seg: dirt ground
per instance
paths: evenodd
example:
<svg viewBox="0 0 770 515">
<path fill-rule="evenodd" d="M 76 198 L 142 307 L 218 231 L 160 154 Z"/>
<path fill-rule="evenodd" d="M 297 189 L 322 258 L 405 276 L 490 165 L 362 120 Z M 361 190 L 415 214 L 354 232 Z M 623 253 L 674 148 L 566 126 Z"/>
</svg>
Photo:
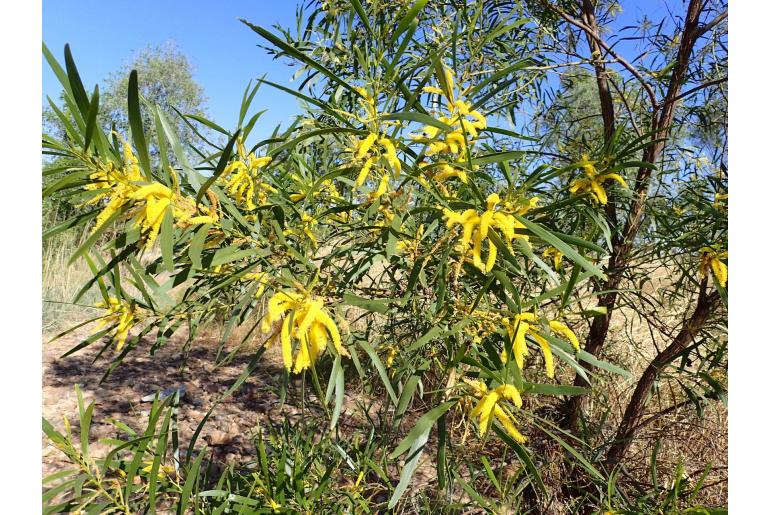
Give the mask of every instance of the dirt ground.
<svg viewBox="0 0 770 515">
<path fill-rule="evenodd" d="M 65 358 L 60 356 L 81 341 L 88 333 L 86 329 L 50 343 L 50 336 L 43 338 L 43 416 L 61 432 L 64 427 L 63 416 L 67 417 L 76 433 L 78 416 L 77 397 L 73 387 L 77 383 L 81 387 L 86 403 L 95 401 L 91 440 L 96 455 L 105 449 L 98 439 L 116 436 L 117 428 L 106 422 L 111 418 L 119 420 L 136 429 L 143 429 L 148 417 L 151 403 L 140 401 L 143 397 L 168 388 L 184 385 L 186 392 L 179 409 L 180 440 L 186 443 L 207 412 L 244 370 L 252 354 L 243 352 L 225 366 L 215 367 L 216 344 L 199 338 L 187 354 L 183 353 L 184 337 L 175 337 L 150 357 L 148 349 L 136 348 L 100 385 L 100 379 L 110 363 L 104 357 L 95 363 L 94 359 L 101 347 L 98 343 Z M 250 436 L 262 420 L 285 415 L 299 415 L 300 408 L 293 406 L 289 397 L 281 407 L 277 393 L 281 378 L 280 357 L 273 346 L 263 357 L 257 370 L 234 394 L 220 404 L 205 425 L 200 437 L 212 449 L 215 458 L 227 462 L 238 462 L 253 452 Z M 43 437 L 43 475 L 65 468 L 64 455 Z"/>
</svg>

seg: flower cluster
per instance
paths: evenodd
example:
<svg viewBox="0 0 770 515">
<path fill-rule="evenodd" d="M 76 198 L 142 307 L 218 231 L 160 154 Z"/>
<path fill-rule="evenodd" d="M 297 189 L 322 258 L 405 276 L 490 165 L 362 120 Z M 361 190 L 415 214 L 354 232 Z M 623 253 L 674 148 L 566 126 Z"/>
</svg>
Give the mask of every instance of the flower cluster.
<svg viewBox="0 0 770 515">
<path fill-rule="evenodd" d="M 569 188 L 570 193 L 575 194 L 584 193 L 588 193 L 593 202 L 597 202 L 602 205 L 606 204 L 608 200 L 606 190 L 602 184 L 609 180 L 613 180 L 620 184 L 624 189 L 628 187 L 623 177 L 616 173 L 598 173 L 595 167 L 596 161 L 589 160 L 587 156 L 583 155 L 581 161 L 576 164 L 583 169 L 585 173 L 583 177 L 576 179 Z"/>
<path fill-rule="evenodd" d="M 137 316 L 135 304 L 122 299 L 118 299 L 111 297 L 105 302 L 99 302 L 94 306 L 98 308 L 105 308 L 109 311 L 100 321 L 93 331 L 97 332 L 104 327 L 109 326 L 113 326 L 108 333 L 111 339 L 116 342 L 116 351 L 120 351 L 125 343 L 130 330 L 137 322 Z"/>
<path fill-rule="evenodd" d="M 194 200 L 180 193 L 174 170 L 168 169 L 174 184 L 174 189 L 155 181 L 146 181 L 140 170 L 137 159 L 134 155 L 130 145 L 124 141 L 123 146 L 123 167 L 118 169 L 113 163 L 99 164 L 97 169 L 90 177 L 92 182 L 84 187 L 98 193 L 84 204 L 98 204 L 107 199 L 105 207 L 98 216 L 93 230 L 95 231 L 124 207 L 129 207 L 128 216 L 134 215 L 134 226 L 140 228 L 144 239 L 143 245 L 148 248 L 155 241 L 166 213 L 170 211 L 176 225 L 184 227 L 195 224 L 216 223 L 217 219 L 216 209 L 196 204 Z"/>
<path fill-rule="evenodd" d="M 451 228 L 455 225 L 462 225 L 463 232 L 459 247 L 461 252 L 466 252 L 473 241 L 472 258 L 473 265 L 484 273 L 491 270 L 494 266 L 497 254 L 497 246 L 490 240 L 486 262 L 482 261 L 481 255 L 483 242 L 488 239 L 489 229 L 500 228 L 502 238 L 509 242 L 516 238 L 527 238 L 526 234 L 518 234 L 516 230 L 523 227 L 512 214 L 496 209 L 500 201 L 498 194 L 494 193 L 486 198 L 487 210 L 481 213 L 474 209 L 467 209 L 460 213 L 451 210 L 447 208 L 443 210 L 446 220 L 447 228 Z"/>
<path fill-rule="evenodd" d="M 391 139 L 373 132 L 362 139 L 355 139 L 353 148 L 349 149 L 353 155 L 353 164 L 361 166 L 355 182 L 355 187 L 362 187 L 373 170 L 380 171 L 380 178 L 378 188 L 369 196 L 373 199 L 381 197 L 387 190 L 391 170 L 397 178 L 401 172 L 401 163 L 397 155 L 395 145 Z M 390 170 L 385 169 L 385 163 L 389 166 Z"/>
<path fill-rule="evenodd" d="M 238 140 L 237 144 L 238 158 L 227 165 L 219 181 L 224 185 L 226 192 L 234 198 L 238 204 L 244 205 L 248 211 L 253 211 L 259 205 L 263 205 L 267 202 L 267 194 L 276 192 L 275 188 L 260 180 L 257 175 L 260 169 L 268 165 L 272 160 L 270 156 L 258 157 L 252 152 L 247 154 L 242 141 Z"/>
<path fill-rule="evenodd" d="M 555 269 L 560 270 L 563 258 L 563 253 L 554 247 L 549 247 L 542 253 L 543 257 L 551 259 Z"/>
<path fill-rule="evenodd" d="M 324 300 L 319 297 L 315 297 L 295 291 L 289 292 L 279 291 L 269 299 L 267 313 L 262 322 L 262 331 L 266 333 L 270 332 L 274 323 L 282 319 L 280 334 L 280 338 L 285 368 L 295 373 L 299 373 L 309 368 L 325 350 L 330 336 L 337 353 L 343 356 L 349 356 L 348 352 L 342 345 L 340 334 L 336 325 L 324 308 Z M 297 341 L 297 347 L 296 354 L 292 355 L 293 348 L 292 341 Z"/>
<path fill-rule="evenodd" d="M 701 260 L 699 270 L 701 277 L 706 278 L 709 274 L 709 269 L 711 269 L 718 284 L 723 288 L 726 286 L 728 278 L 728 270 L 727 266 L 722 260 L 728 258 L 728 252 L 719 250 L 713 247 L 704 247 L 700 249 Z"/>
<path fill-rule="evenodd" d="M 452 127 L 452 131 L 443 133 L 439 138 L 440 128 L 428 124 L 422 128 L 423 135 L 414 137 L 415 141 L 428 143 L 427 157 L 439 154 L 462 154 L 478 135 L 480 131 L 487 128 L 487 120 L 479 111 L 474 109 L 463 97 L 467 90 L 456 88 L 453 74 L 450 68 L 443 66 L 443 73 L 446 83 L 446 90 L 435 86 L 428 86 L 423 88 L 423 92 L 435 94 L 445 99 L 447 104 L 447 112 L 438 117 L 439 121 Z"/>
<path fill-rule="evenodd" d="M 529 334 L 539 345 L 543 354 L 547 377 L 554 378 L 554 368 L 553 359 L 549 342 L 542 336 L 543 326 L 547 325 L 549 330 L 564 337 L 572 344 L 576 351 L 580 351 L 580 346 L 575 334 L 567 325 L 562 322 L 554 320 L 543 321 L 533 311 L 515 315 L 512 322 L 508 319 L 502 320 L 512 344 L 512 351 L 516 362 L 521 370 L 524 365 L 524 358 L 528 353 L 526 342 L 526 335 Z M 503 351 L 502 360 L 507 363 L 508 358 L 507 353 Z"/>
<path fill-rule="evenodd" d="M 471 395 L 480 399 L 470 413 L 470 417 L 479 417 L 479 429 L 482 435 L 486 433 L 491 422 L 495 419 L 499 420 L 510 436 L 520 443 L 526 442 L 526 437 L 520 433 L 514 424 L 516 420 L 508 408 L 499 404 L 504 400 L 512 402 L 516 408 L 521 408 L 523 403 L 520 393 L 513 385 L 505 384 L 498 386 L 490 391 L 484 382 L 465 378 L 464 382 L 469 386 Z"/>
</svg>

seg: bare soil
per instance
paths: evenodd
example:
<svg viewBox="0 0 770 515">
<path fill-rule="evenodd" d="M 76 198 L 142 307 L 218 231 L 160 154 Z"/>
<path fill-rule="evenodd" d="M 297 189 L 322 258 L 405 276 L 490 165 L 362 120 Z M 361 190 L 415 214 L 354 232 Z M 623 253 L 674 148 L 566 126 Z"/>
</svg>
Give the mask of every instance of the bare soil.
<svg viewBox="0 0 770 515">
<path fill-rule="evenodd" d="M 109 418 L 120 420 L 136 430 L 144 430 L 152 403 L 140 401 L 143 397 L 168 388 L 184 385 L 186 392 L 179 409 L 180 440 L 187 443 L 207 412 L 234 382 L 247 366 L 252 354 L 248 351 L 241 353 L 225 366 L 215 367 L 216 344 L 203 338 L 184 353 L 184 337 L 175 337 L 150 357 L 148 349 L 137 348 L 101 383 L 102 377 L 109 364 L 109 357 L 93 362 L 101 347 L 98 342 L 68 357 L 59 357 L 89 334 L 86 329 L 50 343 L 44 336 L 43 351 L 43 416 L 61 432 L 64 427 L 63 416 L 71 422 L 73 432 L 77 433 L 78 408 L 74 385 L 80 384 L 86 403 L 95 402 L 91 439 L 94 456 L 107 449 L 98 440 L 116 436 L 118 430 L 108 422 Z M 286 403 L 281 406 L 277 393 L 282 376 L 278 353 L 273 347 L 263 357 L 256 372 L 230 396 L 217 407 L 202 431 L 199 441 L 207 443 L 215 458 L 224 462 L 239 462 L 253 453 L 251 437 L 261 420 L 300 415 L 301 408 L 292 405 L 292 396 L 287 396 Z M 43 474 L 47 475 L 67 467 L 64 455 L 43 437 Z"/>
</svg>

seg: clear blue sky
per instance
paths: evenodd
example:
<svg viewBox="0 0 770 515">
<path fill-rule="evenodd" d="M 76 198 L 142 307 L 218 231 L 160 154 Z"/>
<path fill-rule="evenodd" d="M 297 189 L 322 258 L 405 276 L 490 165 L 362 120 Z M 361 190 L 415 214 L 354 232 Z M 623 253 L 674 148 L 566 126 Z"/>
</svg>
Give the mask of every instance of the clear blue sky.
<svg viewBox="0 0 770 515">
<path fill-rule="evenodd" d="M 130 60 L 133 53 L 149 45 L 157 45 L 173 40 L 193 65 L 195 78 L 203 87 L 208 100 L 207 111 L 213 120 L 228 129 L 235 128 L 242 92 L 249 81 L 266 73 L 269 80 L 285 85 L 297 87 L 288 81 L 295 69 L 286 65 L 286 61 L 273 61 L 257 44 L 264 41 L 237 19 L 241 17 L 266 28 L 278 23 L 288 28 L 294 25 L 297 0 L 153 0 L 71 0 L 43 0 L 43 40 L 62 62 L 64 43 L 70 43 L 77 64 L 87 89 Z M 299 112 L 296 100 L 289 95 L 263 85 L 252 104 L 252 112 L 267 108 L 251 138 L 260 139 L 267 137 L 275 126 L 282 122 L 285 128 L 290 116 Z M 624 0 L 623 13 L 611 24 L 615 31 L 626 25 L 634 25 L 645 13 L 656 22 L 667 15 L 666 2 L 652 0 Z M 61 87 L 44 61 L 43 66 L 43 104 L 47 95 L 57 99 Z M 617 48 L 631 56 L 635 56 L 633 43 L 623 42 Z M 682 12 L 682 6 L 676 1 L 668 1 L 669 7 L 675 12 Z"/>
<path fill-rule="evenodd" d="M 268 27 L 276 23 L 290 27 L 295 23 L 295 0 L 235 0 L 215 1 L 193 0 L 100 0 L 43 0 L 43 40 L 63 65 L 63 50 L 65 43 L 69 43 L 87 90 L 129 61 L 134 53 L 149 45 L 158 45 L 170 40 L 175 42 L 192 64 L 195 78 L 203 87 L 208 100 L 207 109 L 211 118 L 229 130 L 236 125 L 241 98 L 248 81 L 266 74 L 269 80 L 286 85 L 295 69 L 287 66 L 285 61 L 274 61 L 256 43 L 264 43 L 259 36 L 237 20 L 243 17 L 252 23 Z M 260 139 L 266 137 L 278 123 L 287 124 L 287 114 L 299 113 L 296 100 L 287 94 L 263 84 L 252 103 L 252 111 L 267 109 L 251 136 Z M 61 88 L 55 76 L 43 61 L 43 104 L 47 95 L 56 100 Z"/>
</svg>

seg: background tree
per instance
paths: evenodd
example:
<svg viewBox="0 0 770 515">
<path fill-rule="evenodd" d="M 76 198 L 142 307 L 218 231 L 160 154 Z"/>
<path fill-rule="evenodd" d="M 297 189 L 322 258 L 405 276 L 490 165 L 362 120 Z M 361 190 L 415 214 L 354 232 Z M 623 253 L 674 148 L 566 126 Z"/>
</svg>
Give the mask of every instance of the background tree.
<svg viewBox="0 0 770 515">
<path fill-rule="evenodd" d="M 193 68 L 188 59 L 179 47 L 172 41 L 165 44 L 145 47 L 117 70 L 109 74 L 100 85 L 100 107 L 98 118 L 101 127 L 108 132 L 113 127 L 123 135 L 127 135 L 129 130 L 126 94 L 130 70 L 137 70 L 139 75 L 139 92 L 142 98 L 148 102 L 160 106 L 174 126 L 176 132 L 182 144 L 196 146 L 201 144 L 206 133 L 199 129 L 194 129 L 179 114 L 198 116 L 206 115 L 205 105 L 207 101 L 203 88 L 193 77 Z M 43 130 L 56 137 L 63 137 L 64 131 L 60 119 L 49 105 L 43 111 Z M 142 111 L 144 126 L 149 128 L 149 141 L 155 142 L 156 138 L 150 114 L 143 106 Z M 151 154 L 157 154 L 157 148 L 153 142 L 150 149 Z"/>
</svg>

